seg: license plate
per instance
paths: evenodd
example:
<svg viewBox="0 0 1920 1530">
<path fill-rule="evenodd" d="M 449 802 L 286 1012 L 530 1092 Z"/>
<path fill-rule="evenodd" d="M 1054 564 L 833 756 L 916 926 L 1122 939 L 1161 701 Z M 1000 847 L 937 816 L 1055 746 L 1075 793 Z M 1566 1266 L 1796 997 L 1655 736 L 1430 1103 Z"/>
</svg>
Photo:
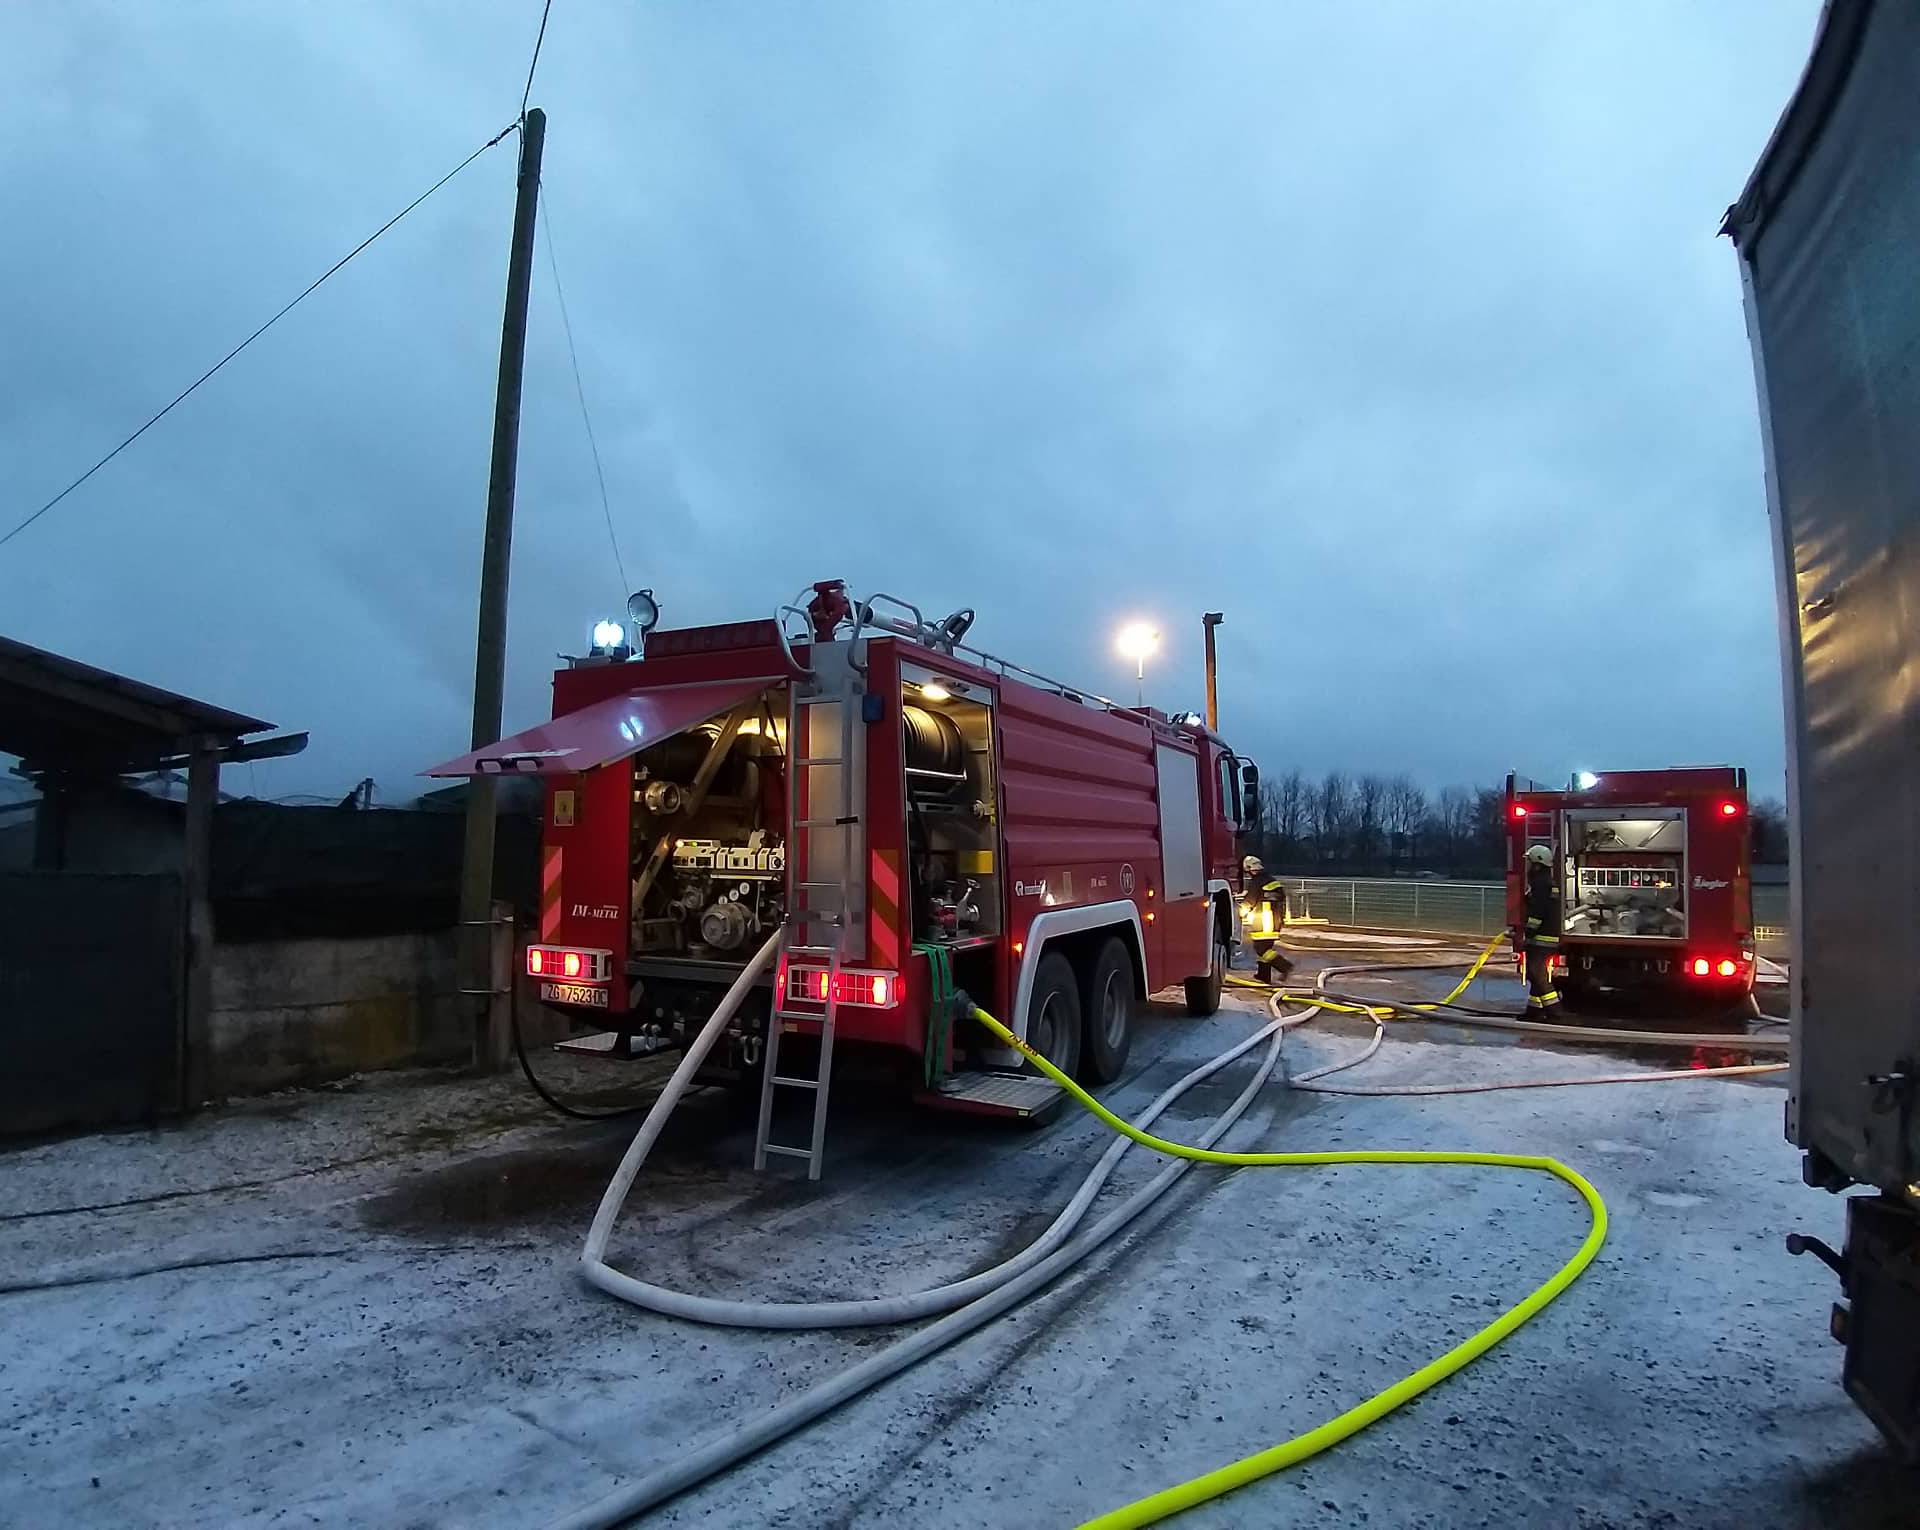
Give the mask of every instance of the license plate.
<svg viewBox="0 0 1920 1530">
<path fill-rule="evenodd" d="M 540 997 L 542 1002 L 601 1008 L 609 1008 L 609 995 L 607 989 L 584 984 L 555 982 L 541 984 Z"/>
</svg>

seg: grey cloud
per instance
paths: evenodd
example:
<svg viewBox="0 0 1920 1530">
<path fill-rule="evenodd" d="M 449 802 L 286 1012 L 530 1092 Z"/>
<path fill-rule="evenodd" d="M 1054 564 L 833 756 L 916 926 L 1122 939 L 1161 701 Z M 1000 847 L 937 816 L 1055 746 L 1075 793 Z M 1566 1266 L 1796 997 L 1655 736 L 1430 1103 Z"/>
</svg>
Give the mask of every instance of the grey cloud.
<svg viewBox="0 0 1920 1530">
<path fill-rule="evenodd" d="M 1782 769 L 1773 602 L 1753 398 L 1732 255 L 1712 234 L 1798 75 L 1817 4 L 1272 6 L 604 5 L 558 0 L 534 97 L 551 112 L 546 192 L 631 582 L 655 586 L 673 623 L 759 613 L 809 579 L 839 574 L 943 608 L 976 605 L 983 644 L 1113 692 L 1132 682 L 1107 645 L 1120 619 L 1146 614 L 1169 635 L 1151 687 L 1170 706 L 1198 698 L 1199 612 L 1224 608 L 1222 691 L 1229 731 L 1271 766 L 1412 768 L 1431 782 L 1695 758 L 1747 763 L 1764 783 Z M 0 554 L 0 630 L 315 732 L 307 757 L 260 769 L 263 790 L 335 790 L 370 772 L 391 788 L 462 744 L 513 146 L 487 155 L 94 482 Z M 0 10 L 0 172 L 21 238 L 0 251 L 14 310 L 0 415 L 8 509 L 27 509 L 513 113 L 536 13 L 529 7 L 38 6 Z M 542 715 L 552 651 L 574 645 L 619 595 L 545 266 L 532 318 L 511 631 L 510 727 Z"/>
</svg>

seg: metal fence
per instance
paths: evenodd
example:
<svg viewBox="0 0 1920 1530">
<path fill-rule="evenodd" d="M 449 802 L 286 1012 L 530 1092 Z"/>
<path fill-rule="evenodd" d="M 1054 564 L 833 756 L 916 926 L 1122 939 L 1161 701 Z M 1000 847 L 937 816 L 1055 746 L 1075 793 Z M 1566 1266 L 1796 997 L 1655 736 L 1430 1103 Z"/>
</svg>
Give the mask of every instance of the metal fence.
<svg viewBox="0 0 1920 1530">
<path fill-rule="evenodd" d="M 1326 920 L 1330 925 L 1383 929 L 1402 929 L 1491 936 L 1506 926 L 1504 883 L 1391 878 L 1357 879 L 1287 878 L 1291 915 Z M 1756 944 L 1769 956 L 1783 956 L 1788 942 L 1786 887 L 1756 886 L 1753 890 Z"/>
<path fill-rule="evenodd" d="M 1505 884 L 1414 879 L 1298 879 L 1286 879 L 1292 916 L 1325 920 L 1332 925 L 1449 932 L 1489 936 L 1506 927 Z"/>
</svg>

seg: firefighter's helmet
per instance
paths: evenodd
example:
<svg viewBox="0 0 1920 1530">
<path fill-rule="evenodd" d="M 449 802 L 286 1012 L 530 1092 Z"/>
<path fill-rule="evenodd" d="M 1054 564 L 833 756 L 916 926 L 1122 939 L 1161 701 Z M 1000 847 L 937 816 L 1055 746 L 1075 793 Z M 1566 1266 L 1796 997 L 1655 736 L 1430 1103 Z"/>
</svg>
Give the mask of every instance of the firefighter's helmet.
<svg viewBox="0 0 1920 1530">
<path fill-rule="evenodd" d="M 1243 859 L 1242 866 L 1243 874 L 1250 877 L 1261 873 L 1264 869 L 1264 864 L 1258 855 L 1248 855 Z"/>
<path fill-rule="evenodd" d="M 1534 845 L 1526 851 L 1526 860 L 1531 863 L 1545 867 L 1551 867 L 1553 857 L 1550 848 L 1544 845 Z"/>
</svg>

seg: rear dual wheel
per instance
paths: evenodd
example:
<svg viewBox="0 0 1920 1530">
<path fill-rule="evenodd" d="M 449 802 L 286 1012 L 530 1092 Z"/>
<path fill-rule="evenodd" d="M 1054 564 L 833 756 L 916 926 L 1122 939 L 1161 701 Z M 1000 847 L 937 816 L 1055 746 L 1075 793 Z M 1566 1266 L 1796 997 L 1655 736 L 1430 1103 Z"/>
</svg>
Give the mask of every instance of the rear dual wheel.
<svg viewBox="0 0 1920 1530">
<path fill-rule="evenodd" d="M 1133 1034 L 1133 1019 L 1138 999 L 1133 961 L 1127 947 L 1119 938 L 1109 938 L 1099 950 L 1089 977 L 1084 1059 L 1086 1075 L 1093 1081 L 1104 1085 L 1120 1077 L 1129 1056 Z"/>
<path fill-rule="evenodd" d="M 1079 986 L 1071 963 L 1061 951 L 1048 951 L 1039 962 L 1029 1000 L 1025 1038 L 1027 1045 L 1066 1075 L 1072 1078 L 1079 1068 L 1083 1020 Z"/>
<path fill-rule="evenodd" d="M 1084 991 L 1066 954 L 1050 950 L 1039 963 L 1029 1001 L 1026 1037 L 1027 1044 L 1070 1078 L 1083 1071 L 1090 1081 L 1103 1085 L 1120 1077 L 1130 1053 L 1138 989 L 1131 953 L 1118 937 L 1109 937 L 1096 952 Z"/>
</svg>

